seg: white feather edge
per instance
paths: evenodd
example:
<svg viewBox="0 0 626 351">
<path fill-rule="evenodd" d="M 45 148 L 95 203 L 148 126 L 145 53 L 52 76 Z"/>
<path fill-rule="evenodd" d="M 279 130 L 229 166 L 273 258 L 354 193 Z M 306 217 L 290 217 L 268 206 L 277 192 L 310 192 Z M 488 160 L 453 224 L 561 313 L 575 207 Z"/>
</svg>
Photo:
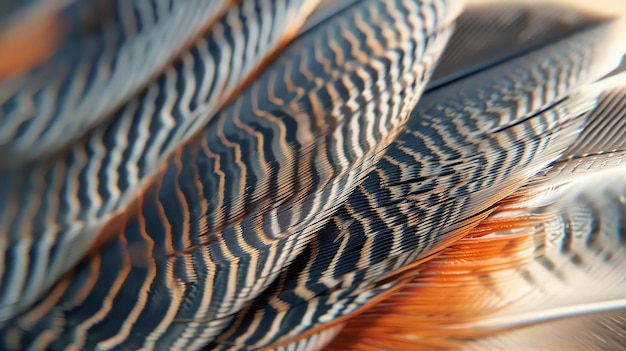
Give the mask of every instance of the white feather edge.
<svg viewBox="0 0 626 351">
<path fill-rule="evenodd" d="M 569 186 L 559 188 L 548 196 L 538 195 L 527 214 L 548 214 L 551 218 L 534 227 L 536 237 L 543 238 L 534 255 L 535 259 L 525 268 L 533 278 L 532 284 L 519 278 L 516 296 L 520 296 L 519 288 L 527 291 L 509 308 L 468 325 L 454 325 L 453 329 L 477 329 L 506 330 L 554 320 L 604 312 L 626 309 L 626 242 L 620 242 L 619 236 L 624 234 L 619 221 L 626 222 L 621 216 L 626 216 L 626 166 L 607 169 L 589 174 L 580 175 L 570 181 Z M 586 240 L 592 229 L 590 221 L 598 221 L 600 225 L 596 240 L 602 240 L 594 247 L 587 246 Z M 562 240 L 570 240 L 573 252 L 580 256 L 581 264 L 576 264 L 571 260 L 572 250 L 561 251 Z M 546 259 L 551 260 L 551 267 L 547 268 L 539 262 Z M 592 205 L 596 212 L 586 211 Z M 506 235 L 506 233 L 496 233 L 490 235 Z M 565 231 L 570 231 L 567 239 Z"/>
</svg>

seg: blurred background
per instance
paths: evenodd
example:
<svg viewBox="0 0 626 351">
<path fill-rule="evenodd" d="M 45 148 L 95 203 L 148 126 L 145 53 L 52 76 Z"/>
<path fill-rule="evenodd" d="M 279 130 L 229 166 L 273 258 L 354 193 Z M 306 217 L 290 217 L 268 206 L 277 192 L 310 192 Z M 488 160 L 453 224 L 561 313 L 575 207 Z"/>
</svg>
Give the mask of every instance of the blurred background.
<svg viewBox="0 0 626 351">
<path fill-rule="evenodd" d="M 515 3 L 513 2 L 523 3 L 553 3 L 572 4 L 588 10 L 606 14 L 612 14 L 626 16 L 626 0 L 512 0 L 507 2 Z M 479 3 L 498 2 L 502 2 L 507 0 L 466 0 L 468 4 Z"/>
</svg>

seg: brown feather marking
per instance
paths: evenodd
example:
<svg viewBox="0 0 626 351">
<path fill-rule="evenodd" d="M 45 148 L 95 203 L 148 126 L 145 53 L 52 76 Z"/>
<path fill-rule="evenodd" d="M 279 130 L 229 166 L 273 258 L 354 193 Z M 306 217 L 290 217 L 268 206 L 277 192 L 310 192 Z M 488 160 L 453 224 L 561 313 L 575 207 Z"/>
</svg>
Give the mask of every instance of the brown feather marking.
<svg viewBox="0 0 626 351">
<path fill-rule="evenodd" d="M 349 320 L 339 335 L 325 350 L 401 350 L 418 348 L 432 350 L 452 349 L 461 346 L 461 339 L 481 337 L 484 331 L 459 328 L 505 308 L 513 302 L 507 284 L 520 276 L 516 269 L 533 260 L 535 233 L 532 226 L 543 220 L 540 216 L 519 216 L 497 217 L 517 206 L 525 197 L 517 194 L 500 202 L 500 207 L 460 240 L 449 246 L 438 255 L 414 267 L 413 273 L 419 273 L 400 290 L 356 318 Z"/>
<path fill-rule="evenodd" d="M 410 286 L 415 275 L 420 273 L 424 268 L 429 267 L 424 263 L 437 257 L 444 252 L 443 249 L 448 246 L 471 233 L 479 223 L 487 217 L 490 211 L 486 211 L 459 223 L 463 225 L 448 234 L 449 240 L 434 248 L 422 258 L 396 271 L 392 272 L 373 284 L 380 286 L 397 280 L 397 284 L 383 293 L 373 298 L 366 304 L 353 313 L 337 318 L 330 322 L 319 326 L 297 336 L 298 337 L 280 340 L 262 350 L 271 350 L 275 348 L 285 346 L 345 323 L 349 326 L 353 320 L 369 315 L 370 310 L 377 315 L 378 306 L 384 305 L 406 289 L 405 286 Z M 343 330 L 339 335 L 344 335 Z"/>
</svg>

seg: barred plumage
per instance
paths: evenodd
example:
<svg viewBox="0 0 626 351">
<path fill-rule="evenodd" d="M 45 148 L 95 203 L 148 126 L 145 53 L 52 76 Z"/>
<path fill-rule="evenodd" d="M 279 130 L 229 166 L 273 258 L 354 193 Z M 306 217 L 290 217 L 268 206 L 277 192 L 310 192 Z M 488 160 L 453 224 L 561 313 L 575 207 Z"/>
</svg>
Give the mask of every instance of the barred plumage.
<svg viewBox="0 0 626 351">
<path fill-rule="evenodd" d="M 596 94 L 586 92 L 574 93 L 578 87 L 607 73 L 611 66 L 604 63 L 607 56 L 600 38 L 610 38 L 615 25 L 602 25 L 565 39 L 561 42 L 482 72 L 464 80 L 435 89 L 422 97 L 406 125 L 386 150 L 374 169 L 319 231 L 298 257 L 267 291 L 238 314 L 231 330 L 220 337 L 220 342 L 235 349 L 252 344 L 282 324 L 294 328 L 291 334 L 282 329 L 287 339 L 350 314 L 403 280 L 388 278 L 391 272 L 401 276 L 403 267 L 418 262 L 475 226 L 497 200 L 507 195 L 556 158 L 572 142 Z M 486 114 L 490 108 L 497 107 L 498 114 Z M 570 70 L 577 72 L 579 76 L 562 74 Z M 542 95 L 547 90 L 558 96 Z M 567 102 L 558 95 L 571 97 Z M 562 86 L 561 91 L 549 87 Z M 240 341 L 239 334 L 247 338 Z"/>
<path fill-rule="evenodd" d="M 247 1 L 241 6 L 230 0 L 136 1 L 121 0 L 108 2 L 88 1 L 67 2 L 55 6 L 36 8 L 16 20 L 36 22 L 48 17 L 57 33 L 44 33 L 51 37 L 58 36 L 59 46 L 43 64 L 23 74 L 5 80 L 0 86 L 0 98 L 3 108 L 0 123 L 0 162 L 5 166 L 47 156 L 81 137 L 88 129 L 125 113 L 122 104 L 130 100 L 162 71 L 181 71 L 179 87 L 188 86 L 192 92 L 204 80 L 210 83 L 214 74 L 209 68 L 205 78 L 185 71 L 194 66 L 193 61 L 213 59 L 217 67 L 230 65 L 234 62 L 256 61 L 252 55 L 261 55 L 282 36 L 283 24 L 273 19 L 285 16 L 297 16 L 297 6 L 304 1 L 272 3 Z M 240 44 L 244 47 L 254 45 L 260 48 L 234 54 L 232 62 L 213 53 L 204 53 L 202 48 L 215 46 L 223 50 Z M 133 102 L 139 110 L 149 108 L 140 93 L 139 101 Z M 204 33 L 214 31 L 221 34 L 213 39 L 200 38 Z M 187 62 L 188 68 L 170 63 L 178 57 Z M 205 103 L 204 97 L 197 93 L 199 105 Z M 230 32 L 237 32 L 230 40 L 226 38 Z M 188 115 L 196 109 L 188 106 L 192 111 L 181 111 Z M 309 1 L 307 6 L 312 7 L 317 1 Z M 161 85 L 171 85 L 162 79 Z M 249 28 L 242 28 L 241 20 Z M 254 6 L 265 8 L 261 12 Z M 162 94 L 172 94 L 170 89 Z M 206 102 L 217 103 L 208 98 Z M 227 15 L 226 21 L 219 19 Z"/>
<path fill-rule="evenodd" d="M 58 313 L 68 313 L 63 319 L 87 333 L 97 311 L 135 329 L 138 336 L 148 333 L 155 343 L 142 343 L 122 327 L 119 332 L 94 331 L 84 340 L 74 340 L 76 329 L 66 329 L 54 346 L 72 343 L 80 348 L 116 342 L 128 347 L 157 347 L 173 343 L 181 347 L 191 347 L 187 343 L 205 343 L 220 332 L 226 322 L 222 321 L 260 293 L 297 254 L 312 232 L 350 192 L 376 160 L 376 152 L 389 143 L 402 125 L 425 84 L 444 45 L 458 8 L 452 1 L 423 2 L 401 1 L 385 4 L 374 1 L 363 1 L 348 8 L 297 38 L 264 73 L 226 109 L 212 120 L 197 142 L 177 152 L 147 195 L 139 199 L 136 208 L 138 219 L 129 221 L 122 236 L 79 268 L 78 272 L 56 285 L 57 293 L 43 299 L 38 305 L 46 305 L 54 301 L 60 306 L 30 323 L 28 313 L 4 326 L 8 334 L 18 335 L 14 327 L 34 330 L 21 336 L 22 348 L 45 328 L 53 328 Z M 74 300 L 73 291 L 85 289 L 78 298 L 96 302 L 120 298 L 122 304 L 135 299 L 140 302 L 132 308 L 96 307 L 101 304 Z M 82 304 L 88 306 L 75 317 L 61 306 Z M 102 288 L 113 285 L 115 280 L 126 290 L 124 296 Z M 206 321 L 197 326 L 177 323 L 173 320 Z M 158 326 L 148 323 L 154 313 L 161 315 Z M 156 295 L 166 300 L 150 308 Z M 110 177 L 124 177 L 117 167 L 117 173 L 104 173 Z M 85 186 L 94 188 L 94 178 L 88 177 Z M 104 203 L 94 209 L 109 214 Z M 101 266 L 100 274 L 86 274 Z M 99 139 L 97 129 L 89 144 Z M 113 260 L 120 265 L 116 267 L 105 264 Z M 111 145 L 120 148 L 124 146 L 119 142 Z M 50 193 L 59 194 L 53 189 L 46 187 Z M 415 16 L 402 16 L 408 11 Z M 93 201 L 96 195 L 84 198 Z M 83 205 L 78 210 L 88 212 Z"/>
<path fill-rule="evenodd" d="M 9 15 L 0 15 L 0 49 L 15 49 L 15 36 L 42 41 L 42 28 L 49 25 L 48 44 L 0 60 L 0 263 L 0 349 L 43 349 L 318 350 L 330 344 L 329 350 L 415 349 L 435 350 L 512 348 L 539 334 L 535 347 L 611 348 L 623 341 L 625 298 L 620 272 L 626 263 L 624 188 L 625 123 L 623 74 L 614 75 L 626 48 L 622 35 L 626 22 L 561 7 L 501 4 L 469 7 L 462 14 L 459 0 L 352 0 L 339 3 L 327 0 L 133 1 L 68 0 L 46 5 L 40 2 L 8 3 Z M 562 341 L 560 327 L 579 325 L 590 329 L 580 340 Z M 578 291 L 587 284 L 595 285 L 588 293 Z"/>
<path fill-rule="evenodd" d="M 245 2 L 228 10 L 207 36 L 197 41 L 194 47 L 168 68 L 140 94 L 126 103 L 109 122 L 98 126 L 65 152 L 61 152 L 40 162 L 13 169 L 4 168 L 0 170 L 0 197 L 6 200 L 0 204 L 0 230 L 8 242 L 0 249 L 15 258 L 7 260 L 4 277 L 12 276 L 11 280 L 1 285 L 2 319 L 8 318 L 39 295 L 74 264 L 101 237 L 111 236 L 124 221 L 130 206 L 150 186 L 153 177 L 162 170 L 164 161 L 183 143 L 196 133 L 239 88 L 240 82 L 257 69 L 260 61 L 272 53 L 299 22 L 298 18 L 306 15 L 310 6 L 303 0 L 268 1 L 257 0 Z M 32 270 L 28 275 L 9 273 L 20 269 Z M 274 20 L 286 16 L 294 19 L 294 23 Z M 242 28 L 239 21 L 246 17 L 248 26 Z M 266 42 L 258 40 L 260 34 L 265 36 Z M 84 78 L 80 71 L 74 71 L 79 77 Z M 21 158 L 19 153 L 11 158 Z M 245 49 L 253 44 L 253 49 Z"/>
<path fill-rule="evenodd" d="M 575 145 L 584 143 L 591 149 L 602 146 L 603 140 L 592 137 L 594 130 L 612 126 L 615 115 L 602 113 L 616 91 L 623 89 L 625 74 L 620 75 L 587 88 L 600 95 L 598 107 L 576 118 L 583 130 L 575 133 L 577 141 L 554 162 L 528 180 L 525 184 L 488 211 L 488 216 L 460 240 L 446 247 L 441 253 L 414 267 L 408 283 L 396 294 L 362 315 L 349 321 L 328 350 L 367 350 L 395 345 L 407 345 L 424 350 L 499 350 L 505 348 L 524 350 L 561 348 L 576 350 L 599 349 L 618 349 L 623 342 L 624 284 L 621 273 L 626 265 L 624 187 L 624 168 L 618 163 L 607 162 L 600 166 L 578 169 L 571 173 L 564 172 L 563 165 L 576 158 Z M 388 341 L 380 337 L 380 330 L 387 331 L 395 326 L 398 336 Z M 622 145 L 621 154 L 626 154 Z"/>
</svg>

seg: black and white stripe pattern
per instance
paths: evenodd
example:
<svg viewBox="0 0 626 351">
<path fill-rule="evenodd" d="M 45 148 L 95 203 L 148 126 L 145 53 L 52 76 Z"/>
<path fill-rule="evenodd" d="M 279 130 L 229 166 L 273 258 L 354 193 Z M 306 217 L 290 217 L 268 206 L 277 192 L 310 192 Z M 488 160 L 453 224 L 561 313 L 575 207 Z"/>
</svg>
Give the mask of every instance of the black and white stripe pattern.
<svg viewBox="0 0 626 351">
<path fill-rule="evenodd" d="M 561 184 L 566 184 L 577 177 L 597 171 L 626 165 L 626 120 L 623 115 L 626 108 L 626 72 L 621 72 L 592 85 L 591 89 L 602 92 L 598 99 L 599 105 L 586 115 L 582 133 L 558 161 L 540 172 L 527 187 L 537 186 L 545 188 L 547 181 L 557 188 Z"/>
<path fill-rule="evenodd" d="M 180 1 L 158 0 L 120 0 L 104 2 L 91 0 L 87 1 L 73 1 L 46 11 L 56 11 L 53 15 L 64 33 L 60 46 L 49 60 L 21 76 L 11 78 L 0 83 L 0 163 L 4 168 L 20 165 L 27 161 L 52 155 L 61 148 L 75 141 L 94 126 L 116 116 L 115 111 L 151 81 L 190 45 L 224 15 L 233 2 L 226 0 L 184 0 Z"/>
<path fill-rule="evenodd" d="M 96 128 L 68 151 L 47 162 L 0 172 L 0 195 L 12 201 L 0 205 L 1 251 L 5 263 L 0 275 L 1 349 L 130 349 L 303 350 L 320 347 L 335 335 L 337 318 L 348 316 L 402 284 L 406 266 L 439 250 L 484 218 L 495 204 L 560 157 L 582 154 L 576 145 L 621 153 L 622 139 L 614 135 L 603 144 L 590 142 L 598 135 L 609 135 L 605 120 L 594 133 L 593 108 L 598 91 L 587 85 L 613 69 L 623 53 L 618 22 L 586 23 L 529 52 L 518 51 L 515 58 L 460 79 L 444 79 L 418 101 L 449 38 L 453 21 L 460 11 L 458 0 L 357 0 L 307 27 L 244 91 L 240 85 L 293 27 L 291 20 L 308 13 L 308 2 L 250 0 L 232 8 L 204 39 L 121 109 L 117 118 Z M 621 228 L 624 198 L 620 187 L 606 203 L 618 208 L 598 216 L 596 196 L 575 200 L 591 204 L 590 217 L 560 207 L 553 227 L 565 233 L 559 247 L 572 244 L 563 221 L 575 219 L 575 226 L 599 227 L 594 220 L 602 217 L 611 233 Z M 112 238 L 68 272 L 80 256 L 99 239 L 100 232 L 111 232 Z M 233 102 L 221 110 L 223 103 L 236 93 Z M 441 77 L 457 73 L 455 65 Z M 611 100 L 602 94 L 599 107 Z M 624 262 L 621 250 L 617 262 Z"/>
<path fill-rule="evenodd" d="M 211 32 L 186 53 L 143 92 L 129 101 L 110 122 L 97 127 L 89 135 L 73 145 L 71 149 L 38 163 L 14 170 L 0 169 L 0 197 L 5 200 L 0 204 L 0 228 L 4 241 L 0 246 L 5 258 L 3 277 L 0 289 L 0 320 L 6 319 L 28 304 L 77 261 L 92 244 L 104 228 L 127 210 L 127 206 L 137 199 L 148 186 L 151 180 L 162 168 L 164 162 L 179 145 L 186 141 L 211 119 L 223 103 L 276 47 L 308 11 L 307 1 L 302 0 L 250 0 L 230 9 L 221 21 L 214 25 Z M 294 21 L 276 20 L 288 17 Z"/>
<path fill-rule="evenodd" d="M 43 312 L 38 306 L 50 307 L 35 320 L 29 312 L 8 322 L 2 331 L 6 347 L 16 348 L 44 344 L 54 348 L 73 346 L 78 348 L 111 347 L 160 349 L 166 345 L 192 350 L 212 340 L 228 326 L 234 314 L 271 284 L 286 265 L 295 258 L 317 229 L 360 181 L 406 121 L 448 39 L 452 23 L 459 11 L 459 2 L 451 0 L 380 2 L 372 0 L 358 2 L 298 37 L 252 85 L 212 120 L 194 142 L 174 153 L 150 190 L 129 211 L 139 213 L 113 243 L 95 254 L 30 310 Z M 122 186 L 134 190 L 124 178 L 130 173 L 118 166 L 102 173 L 116 153 L 108 151 L 100 162 L 90 154 L 85 169 L 99 169 L 101 177 L 85 177 L 84 185 L 95 192 L 85 199 L 103 201 L 92 208 L 95 218 L 117 196 L 102 197 L 93 181 L 111 182 L 110 177 L 116 177 L 116 195 L 123 195 Z M 123 140 L 130 146 L 115 161 L 127 168 L 141 139 L 122 136 L 125 129 L 135 132 L 136 127 L 105 130 L 117 139 L 111 146 L 122 148 Z M 136 153 L 141 171 L 151 155 Z M 155 134 L 167 134 L 167 125 L 160 124 Z M 60 331 L 51 339 L 43 330 Z M 89 208 L 76 206 L 82 213 L 89 214 Z M 198 129 L 191 123 L 184 132 Z M 173 145 L 177 139 L 162 138 Z"/>
<path fill-rule="evenodd" d="M 431 253 L 451 238 L 453 232 L 511 192 L 541 169 L 555 160 L 574 140 L 588 110 L 592 107 L 595 95 L 584 91 L 577 93 L 577 88 L 596 79 L 613 67 L 605 64 L 606 52 L 598 41 L 614 30 L 614 23 L 587 30 L 538 51 L 424 95 L 405 128 L 386 151 L 373 170 L 335 213 L 329 222 L 317 232 L 298 256 L 263 294 L 247 305 L 215 343 L 217 349 L 234 350 L 253 345 L 258 348 L 274 341 L 269 335 L 283 335 L 283 341 L 352 313 L 378 295 L 393 287 L 399 281 L 379 279 Z M 616 65 L 620 55 L 612 54 L 610 59 Z"/>
</svg>

